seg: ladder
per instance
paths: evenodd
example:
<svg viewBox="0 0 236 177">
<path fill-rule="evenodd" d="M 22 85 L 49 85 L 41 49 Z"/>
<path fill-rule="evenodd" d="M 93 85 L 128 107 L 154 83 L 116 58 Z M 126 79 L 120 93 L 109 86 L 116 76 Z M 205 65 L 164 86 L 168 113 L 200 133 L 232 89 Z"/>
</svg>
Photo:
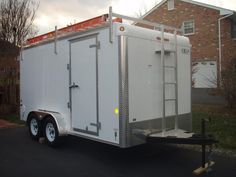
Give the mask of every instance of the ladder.
<svg viewBox="0 0 236 177">
<path fill-rule="evenodd" d="M 61 37 L 62 36 L 72 32 L 75 32 L 87 30 L 93 28 L 104 25 L 107 22 L 108 18 L 108 14 L 103 14 L 103 15 L 95 17 L 91 19 L 86 20 L 78 23 L 73 24 L 63 28 L 53 31 L 37 36 L 26 40 L 26 45 L 31 45 L 40 42 L 53 39 L 53 38 L 57 38 L 57 37 L 59 33 Z M 116 18 L 111 21 L 113 22 L 122 22 L 122 19 L 120 18 Z"/>
<path fill-rule="evenodd" d="M 163 92 L 163 107 L 162 126 L 162 134 L 164 137 L 166 130 L 166 103 L 169 102 L 174 102 L 174 111 L 175 125 L 174 129 L 177 130 L 178 128 L 178 79 L 177 75 L 178 73 L 177 68 L 178 70 L 177 63 L 177 32 L 175 29 L 173 34 L 174 38 L 174 49 L 172 50 L 167 50 L 165 49 L 164 38 L 164 26 L 162 26 L 161 29 L 161 56 L 162 74 Z M 166 65 L 165 58 L 165 54 L 168 53 L 173 53 L 174 55 L 174 65 Z M 167 98 L 166 91 L 166 86 L 168 85 L 172 85 L 174 88 L 174 98 Z M 174 81 L 170 82 L 166 81 L 166 72 L 167 68 L 169 70 L 174 70 Z"/>
</svg>

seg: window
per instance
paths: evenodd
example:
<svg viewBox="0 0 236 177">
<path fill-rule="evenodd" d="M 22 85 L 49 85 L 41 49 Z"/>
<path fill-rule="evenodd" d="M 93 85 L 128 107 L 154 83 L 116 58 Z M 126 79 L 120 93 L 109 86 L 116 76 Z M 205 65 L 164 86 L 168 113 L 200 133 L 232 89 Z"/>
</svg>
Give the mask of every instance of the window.
<svg viewBox="0 0 236 177">
<path fill-rule="evenodd" d="M 187 21 L 183 22 L 183 25 L 184 35 L 189 35 L 194 34 L 195 30 L 194 32 L 194 21 L 193 20 L 191 21 Z"/>
<path fill-rule="evenodd" d="M 167 3 L 168 10 L 173 10 L 174 8 L 174 0 L 168 0 Z"/>
<path fill-rule="evenodd" d="M 236 39 L 236 21 L 232 21 L 231 23 L 232 27 L 231 33 L 232 37 L 232 38 Z"/>
</svg>

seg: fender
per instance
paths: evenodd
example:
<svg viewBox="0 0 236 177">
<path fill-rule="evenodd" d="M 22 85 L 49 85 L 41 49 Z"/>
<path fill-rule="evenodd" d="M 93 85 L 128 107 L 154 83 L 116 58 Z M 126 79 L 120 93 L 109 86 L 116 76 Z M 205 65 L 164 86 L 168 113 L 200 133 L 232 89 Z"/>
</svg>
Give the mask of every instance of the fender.
<svg viewBox="0 0 236 177">
<path fill-rule="evenodd" d="M 40 121 L 43 121 L 47 116 L 51 116 L 54 120 L 56 123 L 58 129 L 59 135 L 60 136 L 66 136 L 68 134 L 66 128 L 66 123 L 62 115 L 58 112 L 51 111 L 47 110 L 42 110 L 40 109 L 36 111 L 32 111 L 28 114 L 33 113 L 35 113 L 38 117 Z"/>
</svg>

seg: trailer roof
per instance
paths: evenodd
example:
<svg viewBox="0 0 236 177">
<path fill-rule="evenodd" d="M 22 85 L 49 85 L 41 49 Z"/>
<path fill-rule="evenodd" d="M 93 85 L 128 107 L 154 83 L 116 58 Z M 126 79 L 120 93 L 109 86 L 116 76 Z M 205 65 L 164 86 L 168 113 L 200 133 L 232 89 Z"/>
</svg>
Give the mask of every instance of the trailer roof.
<svg viewBox="0 0 236 177">
<path fill-rule="evenodd" d="M 159 42 L 161 42 L 161 31 L 151 29 L 137 26 L 127 24 L 119 23 L 115 23 L 113 24 L 117 25 L 116 30 L 116 34 L 118 35 L 122 35 L 131 37 L 142 38 L 147 40 L 151 40 Z M 190 43 L 189 38 L 181 35 L 177 35 L 177 45 L 184 46 L 191 46 Z M 165 43 L 174 44 L 174 34 L 166 32 L 164 34 L 164 41 Z M 123 27 L 123 29 L 121 32 L 120 27 Z"/>
</svg>

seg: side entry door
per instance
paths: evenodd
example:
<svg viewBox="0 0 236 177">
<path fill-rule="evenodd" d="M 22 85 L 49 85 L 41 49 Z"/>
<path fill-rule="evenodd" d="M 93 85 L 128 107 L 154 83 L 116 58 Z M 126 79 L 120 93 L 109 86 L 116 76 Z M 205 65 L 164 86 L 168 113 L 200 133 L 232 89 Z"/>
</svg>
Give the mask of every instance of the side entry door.
<svg viewBox="0 0 236 177">
<path fill-rule="evenodd" d="M 94 135 L 98 135 L 99 128 L 100 128 L 98 112 L 98 50 L 99 44 L 97 40 L 97 35 L 83 37 L 71 40 L 70 43 L 70 94 L 71 114 L 72 120 L 71 124 L 73 130 L 80 132 Z"/>
</svg>

